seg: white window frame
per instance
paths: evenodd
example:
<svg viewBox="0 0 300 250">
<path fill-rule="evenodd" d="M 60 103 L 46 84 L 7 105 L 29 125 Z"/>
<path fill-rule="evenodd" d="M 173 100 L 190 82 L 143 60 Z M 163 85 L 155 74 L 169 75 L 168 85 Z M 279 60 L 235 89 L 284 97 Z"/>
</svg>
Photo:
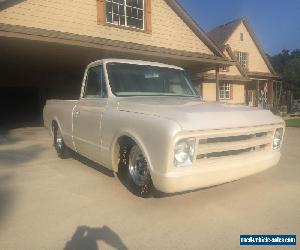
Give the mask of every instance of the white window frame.
<svg viewBox="0 0 300 250">
<path fill-rule="evenodd" d="M 228 82 L 221 82 L 219 85 L 219 99 L 222 100 L 230 100 L 231 98 L 231 84 Z"/>
<path fill-rule="evenodd" d="M 124 0 L 124 4 L 120 4 L 118 1 L 114 0 L 105 0 L 106 7 L 107 6 L 107 2 L 112 2 L 110 3 L 118 5 L 118 11 L 120 8 L 120 6 L 123 6 L 124 10 L 125 25 L 121 24 L 120 14 L 118 12 L 117 15 L 119 15 L 119 22 L 117 23 L 116 24 L 113 20 L 114 13 L 112 8 L 111 17 L 112 21 L 110 23 L 107 18 L 107 13 L 105 13 L 106 23 L 113 25 L 129 28 L 140 30 L 145 30 L 145 0 L 140 0 L 138 1 L 142 1 L 142 8 L 134 7 L 127 5 L 127 1 L 129 0 Z M 143 23 L 142 28 L 140 28 L 128 25 L 127 22 L 127 17 L 128 19 L 127 12 L 127 7 L 134 9 L 135 9 L 138 11 L 142 11 L 142 22 Z M 141 19 L 132 17 L 130 17 L 136 19 L 141 20 Z"/>
<path fill-rule="evenodd" d="M 247 69 L 248 61 L 248 54 L 246 52 L 242 52 L 238 51 L 237 54 L 237 58 L 239 62 L 243 68 Z"/>
</svg>

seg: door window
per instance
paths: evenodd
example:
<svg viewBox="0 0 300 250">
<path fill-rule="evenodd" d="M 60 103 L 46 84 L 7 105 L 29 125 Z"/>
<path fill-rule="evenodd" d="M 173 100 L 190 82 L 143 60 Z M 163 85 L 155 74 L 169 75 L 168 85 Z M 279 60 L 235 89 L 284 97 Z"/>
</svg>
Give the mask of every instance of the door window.
<svg viewBox="0 0 300 250">
<path fill-rule="evenodd" d="M 97 65 L 99 66 L 92 67 L 88 69 L 87 77 L 86 78 L 85 89 L 83 97 L 86 98 L 93 98 L 106 97 L 107 94 L 102 65 Z"/>
</svg>

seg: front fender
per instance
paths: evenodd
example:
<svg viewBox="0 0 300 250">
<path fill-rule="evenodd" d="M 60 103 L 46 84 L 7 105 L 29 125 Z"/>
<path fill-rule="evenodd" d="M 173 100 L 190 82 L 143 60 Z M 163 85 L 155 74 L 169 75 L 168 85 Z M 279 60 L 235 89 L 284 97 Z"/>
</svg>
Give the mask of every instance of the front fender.
<svg viewBox="0 0 300 250">
<path fill-rule="evenodd" d="M 122 131 L 121 131 L 117 134 L 116 135 L 111 145 L 111 151 L 110 149 L 111 154 L 112 168 L 114 172 L 117 172 L 118 170 L 118 165 L 116 161 L 115 163 L 115 154 L 116 150 L 120 150 L 118 149 L 120 148 L 116 149 L 118 144 L 118 140 L 124 136 L 131 138 L 140 148 L 142 150 L 143 154 L 145 157 L 149 166 L 150 171 L 152 172 L 153 170 L 151 159 L 148 152 L 147 147 L 140 136 L 133 131 L 128 130 L 124 130 Z"/>
<path fill-rule="evenodd" d="M 115 162 L 114 161 L 114 152 L 119 138 L 125 135 L 129 137 L 139 145 L 145 156 L 148 162 L 150 172 L 156 172 L 163 173 L 165 172 L 169 161 L 172 139 L 181 129 L 178 123 L 171 120 L 155 116 L 123 111 L 115 111 L 104 115 L 103 120 L 103 135 L 102 139 L 103 143 L 103 149 L 108 151 L 110 156 L 108 160 L 111 167 L 114 171 L 117 171 Z"/>
</svg>

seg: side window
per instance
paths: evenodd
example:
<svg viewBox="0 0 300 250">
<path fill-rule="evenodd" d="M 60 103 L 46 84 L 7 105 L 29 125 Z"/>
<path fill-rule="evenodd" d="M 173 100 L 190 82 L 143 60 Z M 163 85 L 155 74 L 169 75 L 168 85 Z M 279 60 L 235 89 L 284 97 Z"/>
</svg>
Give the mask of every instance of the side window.
<svg viewBox="0 0 300 250">
<path fill-rule="evenodd" d="M 103 74 L 103 70 L 102 65 L 100 65 L 93 67 L 89 68 L 88 72 L 87 73 L 86 81 L 85 85 L 85 89 L 83 97 L 86 98 L 92 97 L 93 98 L 102 97 L 106 97 L 106 87 L 104 78 Z"/>
</svg>

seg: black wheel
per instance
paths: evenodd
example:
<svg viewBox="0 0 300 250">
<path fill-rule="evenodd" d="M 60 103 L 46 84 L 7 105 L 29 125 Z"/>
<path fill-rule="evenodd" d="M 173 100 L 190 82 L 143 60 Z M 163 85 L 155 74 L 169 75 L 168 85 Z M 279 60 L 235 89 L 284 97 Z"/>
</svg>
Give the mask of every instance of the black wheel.
<svg viewBox="0 0 300 250">
<path fill-rule="evenodd" d="M 53 126 L 53 140 L 54 140 L 53 144 L 58 155 L 61 159 L 65 159 L 69 157 L 70 155 L 69 149 L 68 148 L 65 144 L 60 130 L 58 126 L 56 124 L 54 125 Z"/>
<path fill-rule="evenodd" d="M 146 159 L 138 145 L 132 143 L 121 147 L 120 153 L 119 174 L 120 179 L 130 192 L 140 197 L 148 197 L 152 193 L 154 189 Z"/>
</svg>

